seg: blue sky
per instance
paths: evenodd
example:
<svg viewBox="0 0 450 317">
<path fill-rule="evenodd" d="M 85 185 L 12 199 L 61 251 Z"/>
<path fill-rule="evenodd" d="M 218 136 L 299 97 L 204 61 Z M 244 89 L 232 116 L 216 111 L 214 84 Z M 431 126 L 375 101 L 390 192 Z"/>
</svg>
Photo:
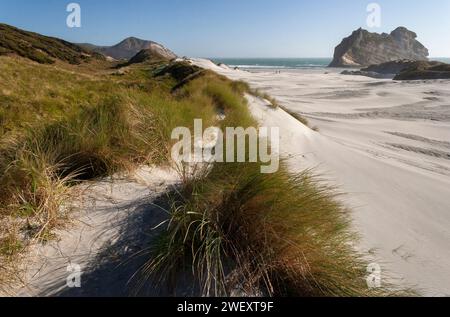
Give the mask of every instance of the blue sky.
<svg viewBox="0 0 450 317">
<path fill-rule="evenodd" d="M 66 39 L 73 42 L 87 42 L 104 45 L 114 44 L 126 37 L 133 36 L 160 42 L 181 55 L 204 57 L 331 57 L 336 45 L 353 30 L 361 27 L 378 32 L 389 32 L 401 24 L 418 33 L 420 41 L 430 49 L 431 57 L 450 57 L 450 0 L 384 0 L 380 1 L 356 0 L 144 0 L 71 0 L 0 0 L 0 22 L 6 23 L 29 30 Z M 66 6 L 72 2 L 80 3 L 82 12 L 82 27 L 70 29 L 66 25 Z M 382 10 L 382 28 L 368 28 L 366 24 L 367 13 L 366 8 L 370 2 L 380 3 Z"/>
</svg>

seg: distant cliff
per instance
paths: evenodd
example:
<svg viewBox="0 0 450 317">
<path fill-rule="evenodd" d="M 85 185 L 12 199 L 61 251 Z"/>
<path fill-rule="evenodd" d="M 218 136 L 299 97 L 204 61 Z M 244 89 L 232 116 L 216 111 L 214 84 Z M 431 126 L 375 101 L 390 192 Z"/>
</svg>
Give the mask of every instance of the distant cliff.
<svg viewBox="0 0 450 317">
<path fill-rule="evenodd" d="M 428 60 L 429 51 L 426 47 L 416 40 L 417 36 L 414 32 L 410 31 L 404 27 L 399 27 L 389 34 L 383 33 L 384 34 L 372 33 L 361 28 L 355 31 L 348 37 L 343 40 L 335 49 L 334 58 L 329 67 L 362 67 L 397 60 L 407 59 L 412 60 Z"/>
<path fill-rule="evenodd" d="M 175 54 L 160 44 L 152 41 L 148 41 L 140 39 L 134 37 L 130 37 L 113 46 L 97 46 L 90 44 L 79 44 L 83 47 L 102 54 L 112 57 L 116 59 L 130 59 L 143 50 L 151 51 L 156 54 L 170 60 L 176 58 Z"/>
</svg>

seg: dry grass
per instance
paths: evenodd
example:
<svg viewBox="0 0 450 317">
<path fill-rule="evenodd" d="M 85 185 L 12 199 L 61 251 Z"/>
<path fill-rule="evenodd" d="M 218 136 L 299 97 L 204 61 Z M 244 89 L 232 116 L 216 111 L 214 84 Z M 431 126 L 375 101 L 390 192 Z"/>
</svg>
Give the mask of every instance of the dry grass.
<svg viewBox="0 0 450 317">
<path fill-rule="evenodd" d="M 324 186 L 308 172 L 290 175 L 284 167 L 278 172 L 270 175 L 260 173 L 258 164 L 216 164 L 207 174 L 186 183 L 181 190 L 171 195 L 170 220 L 164 224 L 167 228 L 153 248 L 154 256 L 143 271 L 148 275 L 157 275 L 162 282 L 171 281 L 184 268 L 191 268 L 203 296 L 222 296 L 229 295 L 238 289 L 245 294 L 264 294 L 272 296 L 374 296 L 390 294 L 384 289 L 372 290 L 368 288 L 365 279 L 367 265 L 352 247 L 355 237 L 350 230 L 347 212 L 336 200 L 336 192 L 331 188 Z"/>
<path fill-rule="evenodd" d="M 0 294 L 8 294 L 9 286 L 14 284 L 20 279 L 18 275 L 19 270 L 18 265 L 20 261 L 20 254 L 24 248 L 19 237 L 20 233 L 16 223 L 7 219 L 4 217 L 0 217 L 0 220 L 2 224 L 2 232 L 0 238 Z"/>
<path fill-rule="evenodd" d="M 282 110 L 286 112 L 297 120 L 304 125 L 308 127 L 317 132 L 319 131 L 319 128 L 317 127 L 311 127 L 311 126 L 307 118 L 304 117 L 298 113 L 290 110 L 285 107 L 281 107 Z"/>
<path fill-rule="evenodd" d="M 239 91 L 246 92 L 252 95 L 263 99 L 269 102 L 268 106 L 273 109 L 276 109 L 282 106 L 280 104 L 275 98 L 264 92 L 259 89 L 257 89 L 251 88 L 249 84 L 243 81 L 236 81 L 232 83 L 233 87 Z"/>
<path fill-rule="evenodd" d="M 280 104 L 278 101 L 278 100 L 271 96 L 267 93 L 261 91 L 257 89 L 250 89 L 249 93 L 250 92 L 253 95 L 261 98 L 268 101 L 269 103 L 269 107 L 273 109 L 276 109 L 282 106 Z"/>
<path fill-rule="evenodd" d="M 246 82 L 240 81 L 235 81 L 232 85 L 239 91 L 247 92 L 255 96 L 263 99 L 269 101 L 269 107 L 273 109 L 279 108 L 285 111 L 296 119 L 304 125 L 312 129 L 317 132 L 319 131 L 319 127 L 311 127 L 307 119 L 301 115 L 295 112 L 289 110 L 285 107 L 281 105 L 278 101 L 267 93 L 263 92 L 258 89 L 252 89 Z"/>
</svg>

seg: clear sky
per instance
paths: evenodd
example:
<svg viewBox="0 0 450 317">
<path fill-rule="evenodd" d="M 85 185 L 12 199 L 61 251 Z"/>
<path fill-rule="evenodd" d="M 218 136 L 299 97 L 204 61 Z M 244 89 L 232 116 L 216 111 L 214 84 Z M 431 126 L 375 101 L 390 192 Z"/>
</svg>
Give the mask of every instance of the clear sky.
<svg viewBox="0 0 450 317">
<path fill-rule="evenodd" d="M 126 0 L 0 0 L 0 22 L 41 33 L 62 38 L 74 42 L 88 42 L 101 45 L 112 45 L 126 37 L 133 36 L 162 43 L 180 55 L 203 57 L 331 57 L 335 46 L 355 29 L 362 27 L 375 32 L 389 32 L 398 26 L 405 26 L 419 34 L 420 41 L 430 49 L 430 55 L 434 57 L 450 57 L 450 0 L 383 0 L 379 1 L 361 0 Z M 72 2 L 80 3 L 82 28 L 67 28 L 66 23 L 66 6 Z M 366 10 L 368 3 L 376 2 L 381 5 L 381 28 L 368 28 L 366 24 L 367 14 Z"/>
</svg>

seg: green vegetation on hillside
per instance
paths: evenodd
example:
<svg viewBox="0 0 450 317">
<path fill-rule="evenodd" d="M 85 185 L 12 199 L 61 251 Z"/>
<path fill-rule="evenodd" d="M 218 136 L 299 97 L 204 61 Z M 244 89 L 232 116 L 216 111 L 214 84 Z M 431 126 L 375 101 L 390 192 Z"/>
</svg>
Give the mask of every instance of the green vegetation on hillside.
<svg viewBox="0 0 450 317">
<path fill-rule="evenodd" d="M 102 55 L 84 49 L 74 44 L 58 39 L 41 35 L 39 34 L 18 29 L 8 25 L 0 23 L 0 55 L 15 54 L 43 64 L 53 64 L 57 60 L 63 61 L 72 64 L 80 64 L 83 62 L 88 62 L 94 59 L 105 59 Z"/>
</svg>

